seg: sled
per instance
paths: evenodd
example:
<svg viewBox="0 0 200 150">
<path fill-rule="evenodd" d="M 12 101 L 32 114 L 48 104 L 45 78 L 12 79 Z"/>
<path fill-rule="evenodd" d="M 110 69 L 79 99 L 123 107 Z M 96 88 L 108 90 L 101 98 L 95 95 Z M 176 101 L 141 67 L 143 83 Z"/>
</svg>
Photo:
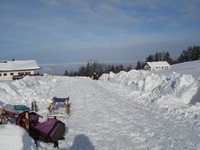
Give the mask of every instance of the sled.
<svg viewBox="0 0 200 150">
<path fill-rule="evenodd" d="M 16 121 L 16 125 L 26 129 L 29 134 L 35 141 L 36 145 L 38 140 L 46 142 L 50 142 L 54 143 L 54 147 L 58 147 L 58 141 L 64 139 L 65 128 L 65 124 L 59 120 L 55 117 L 51 118 L 49 118 L 45 121 L 40 123 L 39 121 L 39 117 L 41 117 L 41 116 L 34 112 L 30 112 L 26 111 L 19 115 Z"/>
<path fill-rule="evenodd" d="M 70 114 L 71 110 L 70 111 L 71 105 L 71 103 L 69 103 L 69 97 L 63 98 L 53 97 L 51 100 L 50 104 L 49 105 L 48 109 L 50 113 L 55 109 L 56 103 L 63 103 L 65 108 L 65 110 L 67 114 Z"/>
<path fill-rule="evenodd" d="M 13 120 L 15 121 L 21 112 L 25 111 L 29 111 L 30 110 L 27 106 L 23 105 L 11 105 L 7 108 L 0 108 L 0 124 L 5 123 L 8 121 L 12 122 Z M 7 110 L 8 109 L 10 110 Z"/>
<path fill-rule="evenodd" d="M 15 112 L 9 111 L 3 108 L 1 108 L 0 111 L 0 124 L 5 123 L 8 119 L 11 123 L 12 122 L 11 119 L 16 119 L 19 115 L 20 113 L 19 112 Z"/>
</svg>

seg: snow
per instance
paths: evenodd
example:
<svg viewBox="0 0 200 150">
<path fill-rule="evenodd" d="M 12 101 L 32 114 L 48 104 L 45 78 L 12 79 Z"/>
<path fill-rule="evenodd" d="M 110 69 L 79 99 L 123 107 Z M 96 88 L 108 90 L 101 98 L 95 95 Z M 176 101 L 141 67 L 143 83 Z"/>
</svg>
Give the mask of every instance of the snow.
<svg viewBox="0 0 200 150">
<path fill-rule="evenodd" d="M 53 97 L 70 97 L 72 105 L 72 113 L 70 117 L 58 116 L 58 118 L 66 124 L 65 140 L 59 142 L 60 150 L 123 150 L 130 150 L 134 149 L 141 150 L 151 149 L 156 150 L 171 149 L 175 150 L 186 149 L 195 150 L 200 149 L 200 102 L 200 61 L 196 61 L 181 64 L 173 65 L 168 70 L 150 71 L 141 71 L 132 70 L 128 72 L 122 71 L 117 74 L 112 73 L 102 75 L 98 81 L 83 77 L 46 76 L 40 77 L 26 77 L 20 80 L 14 81 L 8 81 L 0 82 L 0 107 L 9 108 L 15 104 L 23 104 L 30 106 L 33 99 L 37 102 L 39 109 L 39 114 L 44 117 L 39 121 L 44 121 L 47 117 L 49 101 Z M 0 126 L 0 141 L 1 149 L 11 150 L 16 149 L 37 149 L 41 150 L 46 149 L 50 150 L 54 149 L 52 143 L 39 142 L 39 146 L 36 148 L 33 140 L 28 135 L 24 129 L 16 126 L 12 123 L 8 123 Z M 61 112 L 65 110 L 61 104 L 56 107 L 56 112 Z"/>
<path fill-rule="evenodd" d="M 21 150 L 23 149 L 32 150 L 36 149 L 35 143 L 33 139 L 31 139 L 26 131 L 26 130 L 15 125 L 7 124 L 9 125 L 1 125 L 0 128 L 0 137 L 1 145 L 0 149 L 3 150 L 10 150 L 12 149 Z"/>
<path fill-rule="evenodd" d="M 147 64 L 151 67 L 158 67 L 162 66 L 165 67 L 163 66 L 168 67 L 170 66 L 168 62 L 166 61 L 158 61 L 156 62 L 147 62 Z"/>
</svg>

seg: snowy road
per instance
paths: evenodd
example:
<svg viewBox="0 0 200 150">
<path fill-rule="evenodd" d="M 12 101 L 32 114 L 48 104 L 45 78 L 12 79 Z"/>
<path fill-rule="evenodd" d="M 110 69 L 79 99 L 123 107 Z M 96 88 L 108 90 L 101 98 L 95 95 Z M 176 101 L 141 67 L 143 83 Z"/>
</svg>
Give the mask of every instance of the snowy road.
<svg viewBox="0 0 200 150">
<path fill-rule="evenodd" d="M 121 96 L 124 93 L 114 92 L 116 87 L 111 85 L 105 84 L 101 81 L 94 81 L 87 78 L 59 78 L 55 90 L 50 94 L 62 97 L 70 96 L 72 104 L 72 114 L 70 118 L 61 118 L 66 124 L 68 128 L 66 136 L 65 135 L 66 140 L 60 142 L 60 149 L 81 150 L 85 149 L 90 150 L 94 149 L 103 150 L 128 150 L 141 149 L 139 150 L 153 149 L 158 150 L 174 149 L 178 150 L 183 149 L 187 149 L 194 150 L 198 149 L 200 138 L 197 132 L 193 128 L 177 119 L 166 117 L 158 111 L 150 109 L 146 106 L 139 105 L 132 99 L 127 99 Z M 49 146 L 41 144 L 45 147 L 50 148 Z"/>
</svg>

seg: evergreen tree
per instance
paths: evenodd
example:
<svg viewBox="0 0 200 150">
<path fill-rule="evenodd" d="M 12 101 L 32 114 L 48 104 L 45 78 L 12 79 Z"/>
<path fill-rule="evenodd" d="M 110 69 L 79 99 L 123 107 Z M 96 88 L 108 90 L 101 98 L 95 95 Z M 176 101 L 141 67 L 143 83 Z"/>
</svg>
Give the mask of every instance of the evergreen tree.
<svg viewBox="0 0 200 150">
<path fill-rule="evenodd" d="M 159 56 L 157 52 L 155 55 L 155 61 L 159 61 Z"/>
<path fill-rule="evenodd" d="M 200 59 L 200 47 L 198 46 L 193 46 L 195 47 L 190 47 L 186 50 L 183 50 L 179 57 L 178 58 L 178 62 L 184 62 L 189 61 L 196 60 Z"/>
<path fill-rule="evenodd" d="M 67 70 L 66 70 L 64 74 L 65 76 L 69 76 L 69 74 Z"/>
<path fill-rule="evenodd" d="M 153 62 L 153 58 L 152 55 L 150 55 L 146 58 L 146 62 Z"/>
<path fill-rule="evenodd" d="M 168 62 L 170 64 L 174 63 L 173 62 L 173 61 L 169 53 L 170 52 L 167 52 L 164 57 L 164 60 Z"/>
<path fill-rule="evenodd" d="M 138 61 L 135 69 L 137 70 L 141 69 L 141 65 L 140 61 Z"/>
</svg>

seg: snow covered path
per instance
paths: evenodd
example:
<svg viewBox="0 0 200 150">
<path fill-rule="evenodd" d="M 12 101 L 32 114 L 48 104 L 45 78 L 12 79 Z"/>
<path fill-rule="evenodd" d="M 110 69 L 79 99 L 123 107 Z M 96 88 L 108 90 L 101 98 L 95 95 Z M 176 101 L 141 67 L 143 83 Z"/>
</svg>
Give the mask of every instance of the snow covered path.
<svg viewBox="0 0 200 150">
<path fill-rule="evenodd" d="M 65 141 L 60 141 L 60 149 L 81 150 L 91 150 L 95 149 L 100 150 L 120 150 L 124 149 L 127 150 L 140 149 L 144 150 L 149 149 L 166 149 L 187 149 L 194 150 L 198 149 L 200 138 L 197 132 L 190 126 L 178 120 L 170 119 L 159 112 L 159 111 L 147 109 L 148 106 L 142 106 L 134 102 L 134 99 L 127 99 L 121 96 L 123 94 L 114 92 L 112 85 L 108 88 L 102 81 L 94 81 L 87 78 L 68 78 L 59 78 L 55 90 L 51 93 L 56 96 L 63 97 L 70 96 L 72 104 L 72 115 L 68 118 L 61 118 L 68 128 L 65 138 Z M 49 148 L 51 147 L 41 144 L 45 147 Z"/>
</svg>

